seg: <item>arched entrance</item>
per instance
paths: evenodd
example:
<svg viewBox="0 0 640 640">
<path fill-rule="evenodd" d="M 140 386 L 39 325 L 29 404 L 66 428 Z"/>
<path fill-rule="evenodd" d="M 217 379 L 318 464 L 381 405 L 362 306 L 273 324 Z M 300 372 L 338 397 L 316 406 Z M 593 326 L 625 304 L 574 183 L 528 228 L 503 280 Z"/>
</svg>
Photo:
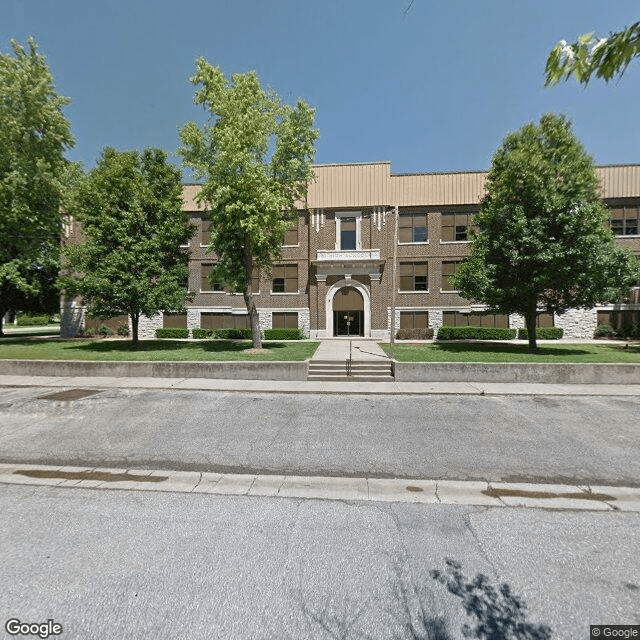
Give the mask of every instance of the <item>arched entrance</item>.
<svg viewBox="0 0 640 640">
<path fill-rule="evenodd" d="M 354 287 L 348 286 L 342 288 L 337 291 L 333 298 L 333 322 L 334 336 L 364 336 L 364 301 L 362 296 Z"/>
<path fill-rule="evenodd" d="M 356 280 L 344 278 L 330 286 L 327 292 L 325 300 L 326 318 L 326 337 L 347 335 L 369 337 L 371 336 L 371 300 L 369 290 L 365 285 Z M 348 332 L 338 333 L 338 329 L 334 322 L 335 311 L 340 311 L 343 320 L 348 311 L 359 311 L 360 326 L 357 333 L 354 330 L 355 319 L 348 327 Z M 350 289 L 354 291 L 344 295 L 340 292 L 344 289 Z"/>
</svg>

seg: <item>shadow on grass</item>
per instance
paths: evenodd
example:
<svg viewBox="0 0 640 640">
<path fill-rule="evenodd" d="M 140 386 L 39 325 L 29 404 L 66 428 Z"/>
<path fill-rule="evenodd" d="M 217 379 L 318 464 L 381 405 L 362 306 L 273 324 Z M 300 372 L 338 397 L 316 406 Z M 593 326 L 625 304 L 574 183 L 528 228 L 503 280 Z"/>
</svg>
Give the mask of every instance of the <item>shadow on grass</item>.
<svg viewBox="0 0 640 640">
<path fill-rule="evenodd" d="M 516 344 L 486 343 L 465 342 L 455 343 L 433 343 L 432 349 L 447 353 L 484 353 L 507 354 L 529 354 L 555 356 L 564 356 L 587 355 L 592 352 L 584 349 L 558 346 L 540 346 L 534 351 L 530 351 L 528 345 Z"/>
<path fill-rule="evenodd" d="M 125 341 L 107 340 L 109 341 L 94 342 L 72 345 L 68 348 L 101 353 L 119 352 L 117 353 L 130 352 L 140 353 L 149 352 L 166 352 L 186 350 L 201 351 L 210 353 L 231 352 L 242 352 L 252 347 L 251 341 L 245 340 L 216 340 L 191 342 L 176 340 L 141 340 L 135 350 L 130 340 Z M 286 347 L 286 343 L 276 342 L 264 342 L 263 347 L 272 350 Z"/>
</svg>

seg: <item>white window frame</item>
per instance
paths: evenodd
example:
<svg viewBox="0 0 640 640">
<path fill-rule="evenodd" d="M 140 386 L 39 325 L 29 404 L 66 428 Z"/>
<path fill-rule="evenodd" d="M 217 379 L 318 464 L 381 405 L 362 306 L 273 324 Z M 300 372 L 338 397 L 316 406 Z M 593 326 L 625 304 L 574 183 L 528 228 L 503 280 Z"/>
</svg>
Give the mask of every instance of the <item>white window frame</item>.
<svg viewBox="0 0 640 640">
<path fill-rule="evenodd" d="M 342 218 L 355 218 L 356 224 L 356 251 L 361 251 L 362 249 L 361 235 L 362 217 L 362 211 L 341 211 L 339 212 L 335 212 L 336 238 L 335 243 L 335 250 L 338 251 L 343 250 L 341 246 L 341 222 Z"/>
</svg>

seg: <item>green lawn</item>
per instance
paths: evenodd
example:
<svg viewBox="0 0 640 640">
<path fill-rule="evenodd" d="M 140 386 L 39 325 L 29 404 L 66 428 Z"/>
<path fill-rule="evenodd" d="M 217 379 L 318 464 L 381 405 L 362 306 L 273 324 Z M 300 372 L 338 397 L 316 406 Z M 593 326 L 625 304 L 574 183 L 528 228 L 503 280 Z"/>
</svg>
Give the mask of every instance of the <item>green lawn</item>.
<svg viewBox="0 0 640 640">
<path fill-rule="evenodd" d="M 270 351 L 263 354 L 246 354 L 245 350 L 251 348 L 251 341 L 215 340 L 191 342 L 176 340 L 141 340 L 138 349 L 132 350 L 130 340 L 57 340 L 37 338 L 8 338 L 0 338 L 0 359 L 78 360 L 117 361 L 232 361 L 241 360 L 264 361 L 301 361 L 311 357 L 315 352 L 319 343 L 315 341 L 265 341 L 262 346 Z"/>
<path fill-rule="evenodd" d="M 58 335 L 60 330 L 60 325 L 57 323 L 53 323 L 48 325 L 28 326 L 12 325 L 14 324 L 3 325 L 3 331 L 6 337 L 13 337 L 11 336 L 22 337 L 29 336 Z"/>
<path fill-rule="evenodd" d="M 626 363 L 640 363 L 640 343 L 631 343 L 628 348 L 618 344 L 542 344 L 535 353 L 530 353 L 526 344 L 461 342 L 454 343 L 395 344 L 395 359 L 402 362 L 519 362 Z M 386 353 L 389 349 L 389 343 L 381 345 Z"/>
</svg>

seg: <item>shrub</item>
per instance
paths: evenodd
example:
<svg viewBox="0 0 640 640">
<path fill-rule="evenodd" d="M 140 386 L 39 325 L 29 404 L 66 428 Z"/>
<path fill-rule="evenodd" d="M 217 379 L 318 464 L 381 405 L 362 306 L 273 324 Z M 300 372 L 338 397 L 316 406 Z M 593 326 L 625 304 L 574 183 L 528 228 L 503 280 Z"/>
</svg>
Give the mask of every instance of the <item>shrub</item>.
<svg viewBox="0 0 640 640">
<path fill-rule="evenodd" d="M 396 334 L 396 338 L 402 340 L 418 339 L 421 340 L 432 339 L 434 334 L 434 328 L 413 328 L 409 329 L 405 328 L 406 329 L 399 329 Z"/>
<path fill-rule="evenodd" d="M 79 335 L 83 337 L 91 338 L 95 336 L 95 330 L 91 328 L 84 328 L 79 331 Z"/>
<path fill-rule="evenodd" d="M 195 328 L 191 330 L 192 336 L 195 339 L 204 339 L 213 337 L 214 330 L 211 329 Z"/>
<path fill-rule="evenodd" d="M 594 332 L 594 338 L 605 337 L 612 337 L 616 334 L 614 330 L 609 324 L 603 324 L 598 326 L 597 326 Z"/>
<path fill-rule="evenodd" d="M 640 325 L 622 325 L 615 333 L 616 337 L 627 338 L 635 338 L 640 337 Z"/>
<path fill-rule="evenodd" d="M 442 325 L 438 331 L 437 340 L 510 340 L 515 338 L 517 333 L 516 329 L 511 329 L 488 327 L 479 327 L 471 326 L 457 327 Z"/>
<path fill-rule="evenodd" d="M 32 326 L 47 325 L 49 321 L 49 315 L 38 315 L 22 314 L 17 317 L 17 322 L 18 326 Z"/>
<path fill-rule="evenodd" d="M 475 627 L 464 623 L 462 630 L 464 637 L 485 640 L 550 640 L 552 632 L 548 626 L 534 624 L 527 621 L 526 615 L 527 605 L 512 592 L 509 584 L 503 583 L 496 589 L 485 575 L 477 574 L 475 578 L 468 580 L 461 571 L 461 564 L 451 559 L 446 559 L 446 574 L 439 570 L 430 570 L 430 576 L 445 586 L 450 593 L 461 598 L 463 607 L 468 616 L 474 616 L 477 620 Z"/>
<path fill-rule="evenodd" d="M 157 328 L 155 332 L 156 338 L 164 338 L 181 339 L 185 339 L 189 337 L 189 330 L 181 328 Z"/>
<path fill-rule="evenodd" d="M 559 339 L 563 337 L 564 330 L 560 327 L 537 327 L 536 330 L 536 339 Z M 528 332 L 526 328 L 520 328 L 518 331 L 518 339 L 528 340 Z"/>
<path fill-rule="evenodd" d="M 113 335 L 114 331 L 105 325 L 101 325 L 98 329 L 97 333 L 102 336 L 106 336 Z"/>
<path fill-rule="evenodd" d="M 117 329 L 117 335 L 125 337 L 129 336 L 130 332 L 128 326 L 124 325 L 120 325 Z"/>
<path fill-rule="evenodd" d="M 220 339 L 252 339 L 252 333 L 250 328 L 224 328 L 222 329 L 217 329 L 213 330 L 213 335 L 212 337 Z"/>
<path fill-rule="evenodd" d="M 267 340 L 296 340 L 305 339 L 306 337 L 303 331 L 299 328 L 273 328 L 264 330 L 264 338 Z"/>
</svg>

